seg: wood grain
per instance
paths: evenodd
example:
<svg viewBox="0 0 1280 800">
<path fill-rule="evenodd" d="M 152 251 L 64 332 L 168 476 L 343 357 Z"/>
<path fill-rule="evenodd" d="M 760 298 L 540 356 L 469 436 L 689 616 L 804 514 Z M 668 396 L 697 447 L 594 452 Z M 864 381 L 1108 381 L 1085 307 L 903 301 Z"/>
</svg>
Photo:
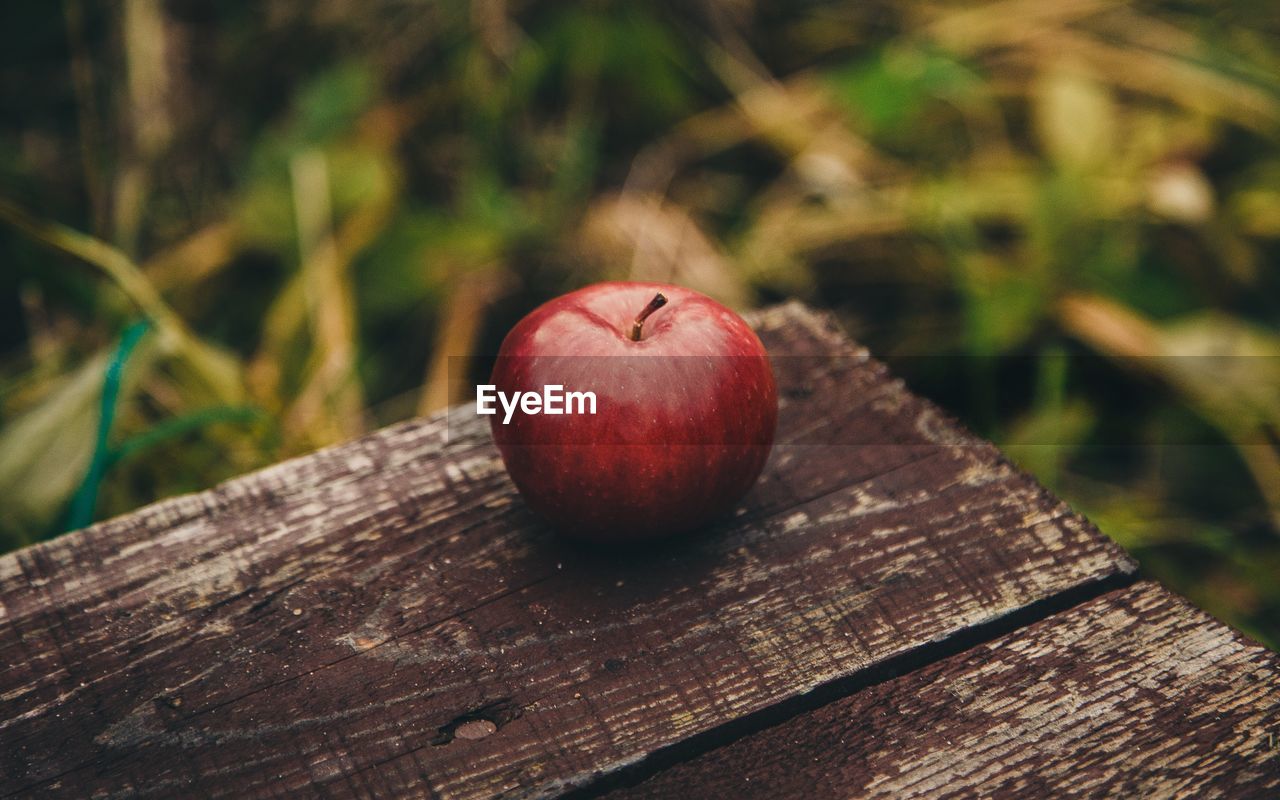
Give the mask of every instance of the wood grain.
<svg viewBox="0 0 1280 800">
<path fill-rule="evenodd" d="M 1133 572 L 1133 563 L 1081 518 L 904 387 L 822 318 L 793 303 L 752 317 L 774 359 L 782 395 L 779 442 L 763 478 L 732 519 L 702 537 L 618 554 L 561 543 L 525 510 L 505 476 L 484 426 L 466 409 L 409 423 L 0 558 L 1 767 L 7 792 L 73 797 L 156 796 L 269 797 L 296 793 L 325 796 L 548 797 L 588 783 L 657 750 L 1063 592 Z"/>
<path fill-rule="evenodd" d="M 1143 583 L 1112 593 L 958 655 L 858 693 L 671 768 L 631 788 L 608 793 L 609 800 L 684 797 L 780 798 L 1140 797 L 1163 798 L 1275 798 L 1280 792 L 1280 657 L 1247 640 L 1154 584 Z"/>
</svg>

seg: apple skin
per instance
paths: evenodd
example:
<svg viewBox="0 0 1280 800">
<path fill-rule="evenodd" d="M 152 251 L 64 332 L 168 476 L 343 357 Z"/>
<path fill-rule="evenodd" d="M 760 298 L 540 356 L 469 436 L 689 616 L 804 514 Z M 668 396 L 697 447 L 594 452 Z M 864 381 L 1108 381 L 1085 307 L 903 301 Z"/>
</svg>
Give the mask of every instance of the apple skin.
<svg viewBox="0 0 1280 800">
<path fill-rule="evenodd" d="M 611 282 L 589 286 L 544 303 L 519 322 L 503 340 L 491 380 L 500 392 L 541 391 L 544 385 L 559 384 L 567 391 L 593 391 L 597 397 L 596 414 L 516 414 L 504 425 L 501 413 L 490 418 L 492 433 L 509 475 L 529 506 L 565 536 L 597 542 L 623 542 L 664 537 L 694 531 L 729 511 L 755 483 L 771 451 L 778 413 L 776 385 L 767 353 L 756 334 L 737 314 L 706 296 L 681 287 L 653 283 Z M 640 341 L 630 339 L 634 319 L 660 292 L 669 301 L 644 320 Z"/>
</svg>

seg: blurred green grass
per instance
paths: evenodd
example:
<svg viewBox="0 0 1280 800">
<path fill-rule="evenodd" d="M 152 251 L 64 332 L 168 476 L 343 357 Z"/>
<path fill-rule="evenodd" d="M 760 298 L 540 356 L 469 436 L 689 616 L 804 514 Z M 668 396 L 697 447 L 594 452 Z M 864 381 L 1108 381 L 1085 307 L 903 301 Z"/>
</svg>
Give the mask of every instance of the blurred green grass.
<svg viewBox="0 0 1280 800">
<path fill-rule="evenodd" d="M 742 308 L 795 296 L 838 313 L 850 330 L 919 389 L 989 437 L 1136 555 L 1148 573 L 1272 646 L 1280 643 L 1280 24 L 1271 5 L 1236 1 L 1205 7 L 1172 2 L 818 3 L 567 4 L 520 2 L 243 3 L 67 0 L 0 10 L 0 186 L 0 487 L 0 549 L 25 545 L 86 519 L 107 517 L 450 403 L 449 358 L 493 352 L 506 328 L 539 301 L 588 282 L 623 277 L 681 282 Z M 123 332 L 140 319 L 151 327 L 122 367 L 111 425 L 101 425 L 102 384 Z"/>
</svg>

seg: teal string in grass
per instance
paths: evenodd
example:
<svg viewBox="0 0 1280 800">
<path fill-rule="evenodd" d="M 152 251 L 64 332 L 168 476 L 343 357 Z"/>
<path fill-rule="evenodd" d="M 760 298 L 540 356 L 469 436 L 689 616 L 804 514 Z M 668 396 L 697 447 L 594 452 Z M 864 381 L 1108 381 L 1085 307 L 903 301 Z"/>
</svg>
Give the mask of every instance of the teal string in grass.
<svg viewBox="0 0 1280 800">
<path fill-rule="evenodd" d="M 133 324 L 126 329 L 106 369 L 100 406 L 100 417 L 94 450 L 87 473 L 73 497 L 67 518 L 66 530 L 75 530 L 89 525 L 93 520 L 100 483 L 111 456 L 108 445 L 109 437 L 114 418 L 124 368 L 135 347 L 149 328 L 149 323 L 144 320 Z"/>
</svg>

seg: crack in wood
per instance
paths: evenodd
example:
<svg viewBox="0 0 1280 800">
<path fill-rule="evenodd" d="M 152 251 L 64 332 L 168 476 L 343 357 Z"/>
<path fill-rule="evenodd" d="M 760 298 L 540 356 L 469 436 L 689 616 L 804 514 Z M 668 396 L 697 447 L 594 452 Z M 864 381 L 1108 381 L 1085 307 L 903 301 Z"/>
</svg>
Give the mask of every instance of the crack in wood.
<svg viewBox="0 0 1280 800">
<path fill-rule="evenodd" d="M 634 786 L 670 768 L 846 698 L 856 693 L 884 683 L 933 663 L 981 646 L 1010 633 L 1081 605 L 1112 591 L 1134 585 L 1138 575 L 1130 573 L 1111 575 L 1040 600 L 997 618 L 963 629 L 948 637 L 907 650 L 872 666 L 819 686 L 810 691 L 673 743 L 609 774 L 599 776 L 584 785 L 571 787 L 557 796 L 562 800 L 594 800 L 620 788 Z"/>
</svg>

